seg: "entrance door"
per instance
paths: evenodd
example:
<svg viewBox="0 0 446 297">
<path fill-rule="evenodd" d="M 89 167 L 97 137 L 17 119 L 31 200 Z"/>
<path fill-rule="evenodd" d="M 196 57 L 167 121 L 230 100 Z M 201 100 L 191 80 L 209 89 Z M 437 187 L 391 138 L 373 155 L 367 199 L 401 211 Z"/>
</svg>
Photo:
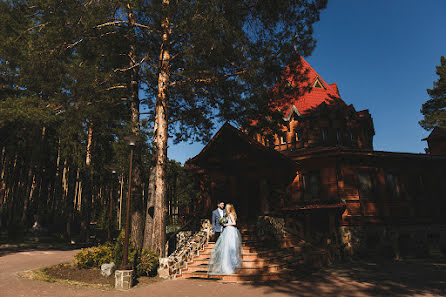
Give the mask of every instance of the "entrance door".
<svg viewBox="0 0 446 297">
<path fill-rule="evenodd" d="M 238 224 L 255 224 L 255 223 L 260 212 L 259 180 L 258 180 L 240 175 L 241 176 L 226 176 L 218 179 L 215 184 L 213 196 L 214 203 L 216 207 L 218 201 L 222 201 L 226 203 L 230 203 L 234 205 L 238 216 Z"/>
<path fill-rule="evenodd" d="M 243 177 L 241 177 L 238 186 L 238 194 L 239 192 L 238 202 L 240 210 L 239 211 L 239 220 L 241 224 L 255 224 L 258 215 L 260 210 L 259 191 L 259 185 L 257 180 Z"/>
</svg>

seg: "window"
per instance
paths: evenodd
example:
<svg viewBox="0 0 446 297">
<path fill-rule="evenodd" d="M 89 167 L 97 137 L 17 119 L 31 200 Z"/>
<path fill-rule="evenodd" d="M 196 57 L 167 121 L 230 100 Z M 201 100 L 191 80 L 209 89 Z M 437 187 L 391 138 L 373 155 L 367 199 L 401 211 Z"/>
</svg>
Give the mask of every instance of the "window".
<svg viewBox="0 0 446 297">
<path fill-rule="evenodd" d="M 320 78 L 316 78 L 316 79 L 313 85 L 313 88 L 316 88 L 323 89 L 323 86 L 319 79 Z"/>
<path fill-rule="evenodd" d="M 349 131 L 349 135 L 350 141 L 353 145 L 354 142 L 354 136 L 352 131 Z"/>
<path fill-rule="evenodd" d="M 304 198 L 307 199 L 316 198 L 320 198 L 320 184 L 321 182 L 320 175 L 319 171 L 311 171 L 309 172 L 304 174 L 303 177 L 303 184 Z"/>
<path fill-rule="evenodd" d="M 336 132 L 336 139 L 338 144 L 341 144 L 342 142 L 342 134 L 340 129 L 337 129 Z"/>
<path fill-rule="evenodd" d="M 359 195 L 361 199 L 374 199 L 375 193 L 375 178 L 374 172 L 370 169 L 362 169 L 358 170 L 358 185 Z"/>
<path fill-rule="evenodd" d="M 302 130 L 299 129 L 295 134 L 295 140 L 298 141 L 303 141 L 303 134 Z"/>
<path fill-rule="evenodd" d="M 323 142 L 326 142 L 327 138 L 327 129 L 325 128 L 321 128 L 321 137 Z"/>
<path fill-rule="evenodd" d="M 280 139 L 280 143 L 282 144 L 286 144 L 287 143 L 284 136 L 281 136 Z"/>
<path fill-rule="evenodd" d="M 416 193 L 415 199 L 422 200 L 424 195 L 428 196 L 429 194 L 429 188 L 425 186 L 423 175 L 419 174 L 416 178 L 417 179 L 415 183 L 414 184 L 416 188 L 414 192 Z M 426 193 L 425 191 L 426 188 Z"/>
<path fill-rule="evenodd" d="M 391 173 L 387 173 L 386 176 L 386 185 L 390 200 L 391 199 L 399 199 L 401 195 L 401 191 L 398 178 L 395 174 Z"/>
</svg>

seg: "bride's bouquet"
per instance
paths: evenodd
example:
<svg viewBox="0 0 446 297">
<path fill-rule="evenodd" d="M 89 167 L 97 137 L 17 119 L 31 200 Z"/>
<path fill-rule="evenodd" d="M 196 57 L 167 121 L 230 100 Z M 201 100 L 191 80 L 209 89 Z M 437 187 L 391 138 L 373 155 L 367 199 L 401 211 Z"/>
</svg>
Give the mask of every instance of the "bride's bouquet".
<svg viewBox="0 0 446 297">
<path fill-rule="evenodd" d="M 226 213 L 224 216 L 218 219 L 218 222 L 222 225 L 227 224 L 228 222 L 228 216 L 227 218 Z"/>
</svg>

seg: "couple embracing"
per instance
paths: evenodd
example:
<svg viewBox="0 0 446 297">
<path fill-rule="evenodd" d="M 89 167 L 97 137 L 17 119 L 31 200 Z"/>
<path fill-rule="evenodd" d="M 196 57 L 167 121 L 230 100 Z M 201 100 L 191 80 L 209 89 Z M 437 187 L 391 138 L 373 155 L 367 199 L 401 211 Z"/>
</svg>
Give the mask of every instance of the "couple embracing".
<svg viewBox="0 0 446 297">
<path fill-rule="evenodd" d="M 233 204 L 226 204 L 221 201 L 218 204 L 218 208 L 212 212 L 212 224 L 216 239 L 215 237 L 216 242 L 213 250 L 212 251 L 211 258 L 209 264 L 208 274 L 234 274 L 237 269 L 241 268 L 242 261 L 241 257 L 242 245 L 241 236 L 236 227 L 237 217 Z"/>
</svg>

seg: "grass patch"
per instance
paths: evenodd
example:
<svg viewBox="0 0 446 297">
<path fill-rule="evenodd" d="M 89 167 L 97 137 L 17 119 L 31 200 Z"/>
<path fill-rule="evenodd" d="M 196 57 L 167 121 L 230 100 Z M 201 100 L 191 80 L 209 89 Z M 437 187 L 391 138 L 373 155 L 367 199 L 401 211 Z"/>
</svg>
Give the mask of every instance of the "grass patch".
<svg viewBox="0 0 446 297">
<path fill-rule="evenodd" d="M 21 272 L 17 274 L 21 277 L 29 279 L 54 283 L 60 283 L 73 286 L 80 286 L 106 290 L 114 290 L 114 275 L 108 277 L 101 275 L 101 270 L 97 268 L 79 269 L 74 263 L 63 263 L 43 268 Z M 135 287 L 140 287 L 152 284 L 160 281 L 163 279 L 156 277 L 139 277 L 136 281 Z"/>
<path fill-rule="evenodd" d="M 54 283 L 60 283 L 75 286 L 81 286 L 102 289 L 107 289 L 109 290 L 114 289 L 114 277 L 112 276 L 108 277 L 102 276 L 99 269 L 79 269 L 71 263 L 64 263 L 43 268 L 21 272 L 19 276 L 30 279 Z"/>
</svg>

